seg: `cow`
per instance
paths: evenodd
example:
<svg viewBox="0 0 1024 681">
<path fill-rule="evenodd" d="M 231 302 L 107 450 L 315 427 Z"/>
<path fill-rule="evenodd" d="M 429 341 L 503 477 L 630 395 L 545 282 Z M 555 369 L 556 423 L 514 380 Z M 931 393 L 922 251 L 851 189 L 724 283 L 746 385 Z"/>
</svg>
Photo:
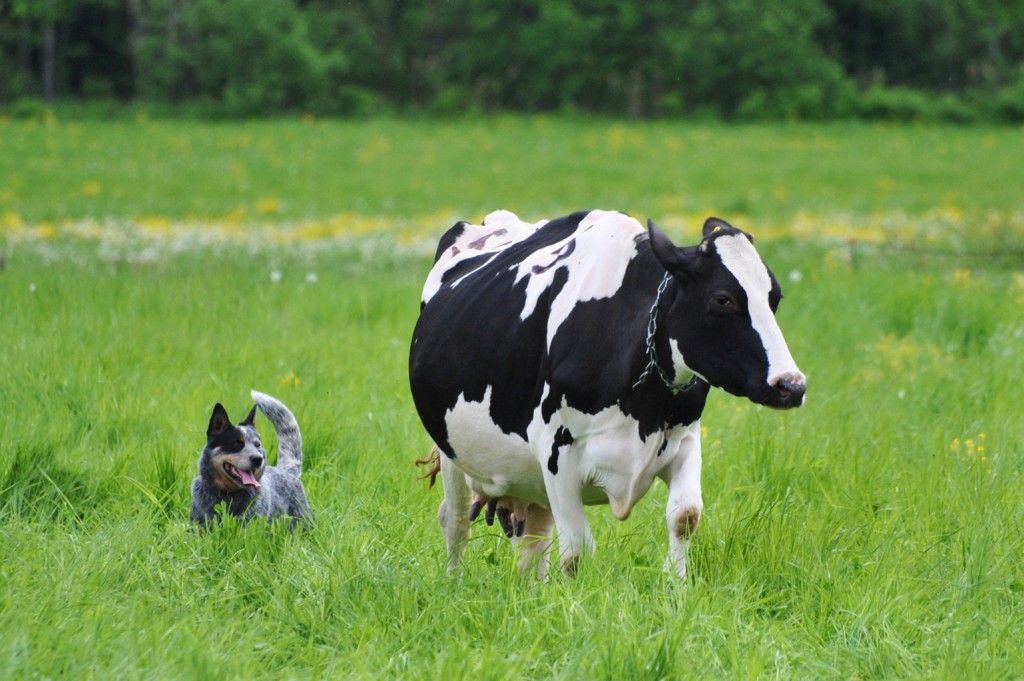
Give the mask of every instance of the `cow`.
<svg viewBox="0 0 1024 681">
<path fill-rule="evenodd" d="M 480 226 L 459 222 L 441 238 L 423 290 L 409 357 L 410 388 L 417 412 L 435 447 L 445 494 L 437 515 L 447 542 L 449 572 L 459 568 L 473 516 L 485 501 L 514 512 L 512 538 L 524 573 L 534 564 L 539 577 L 545 577 L 555 526 L 562 569 L 570 575 L 595 547 L 584 506 L 605 503 L 623 521 L 658 477 L 668 485 L 669 570 L 685 578 L 687 548 L 702 514 L 700 419 L 711 385 L 771 408 L 788 409 L 803 404 L 806 385 L 774 317 L 782 295 L 779 283 L 755 250 L 752 237 L 719 218 L 707 218 L 699 245 L 678 248 L 650 219 L 646 231 L 638 221 L 620 212 L 592 210 L 531 224 L 504 210 L 490 214 Z"/>
</svg>

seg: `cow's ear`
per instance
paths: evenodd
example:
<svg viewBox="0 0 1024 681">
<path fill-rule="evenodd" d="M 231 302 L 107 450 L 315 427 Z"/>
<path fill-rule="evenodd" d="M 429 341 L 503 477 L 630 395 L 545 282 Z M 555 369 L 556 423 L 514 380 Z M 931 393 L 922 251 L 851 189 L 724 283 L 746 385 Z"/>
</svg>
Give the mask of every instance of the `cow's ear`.
<svg viewBox="0 0 1024 681">
<path fill-rule="evenodd" d="M 670 270 L 674 269 L 681 265 L 682 252 L 673 244 L 669 237 L 656 226 L 652 219 L 648 218 L 647 222 L 651 247 L 654 254 L 661 264 Z"/>
<path fill-rule="evenodd" d="M 689 249 L 677 247 L 656 225 L 652 220 L 648 218 L 649 239 L 653 253 L 661 264 L 668 270 L 674 274 L 681 274 L 690 272 L 693 268 L 693 249 Z"/>
<path fill-rule="evenodd" d="M 230 427 L 231 425 L 227 412 L 221 404 L 217 403 L 214 408 L 209 422 L 207 436 L 212 437 L 217 434 Z"/>
</svg>

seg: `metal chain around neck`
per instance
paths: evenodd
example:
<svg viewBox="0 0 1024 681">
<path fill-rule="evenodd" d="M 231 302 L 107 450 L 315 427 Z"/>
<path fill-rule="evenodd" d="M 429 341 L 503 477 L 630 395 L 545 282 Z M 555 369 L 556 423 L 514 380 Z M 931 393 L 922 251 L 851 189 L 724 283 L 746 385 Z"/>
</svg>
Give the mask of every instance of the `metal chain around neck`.
<svg viewBox="0 0 1024 681">
<path fill-rule="evenodd" d="M 658 360 L 656 345 L 657 316 L 661 298 L 667 288 L 668 284 L 672 277 L 670 273 L 666 272 L 657 290 L 656 296 L 650 310 L 646 334 L 646 354 L 648 361 L 637 381 L 633 385 L 633 389 L 644 383 L 652 371 L 656 372 L 664 384 L 674 395 L 691 388 L 696 382 L 696 374 L 687 385 L 674 384 Z"/>
</svg>

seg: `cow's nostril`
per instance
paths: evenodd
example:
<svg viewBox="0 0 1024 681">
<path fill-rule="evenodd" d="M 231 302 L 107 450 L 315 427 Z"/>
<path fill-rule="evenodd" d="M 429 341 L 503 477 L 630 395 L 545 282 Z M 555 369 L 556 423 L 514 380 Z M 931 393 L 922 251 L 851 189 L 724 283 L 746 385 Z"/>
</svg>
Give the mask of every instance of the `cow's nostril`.
<svg viewBox="0 0 1024 681">
<path fill-rule="evenodd" d="M 776 387 L 780 396 L 785 403 L 795 406 L 801 404 L 806 391 L 806 383 L 802 380 L 781 379 Z"/>
<path fill-rule="evenodd" d="M 798 372 L 794 374 L 784 374 L 779 376 L 772 381 L 772 385 L 776 392 L 781 407 L 786 408 L 800 406 L 803 402 L 803 398 L 806 391 L 806 382 L 804 376 Z"/>
</svg>

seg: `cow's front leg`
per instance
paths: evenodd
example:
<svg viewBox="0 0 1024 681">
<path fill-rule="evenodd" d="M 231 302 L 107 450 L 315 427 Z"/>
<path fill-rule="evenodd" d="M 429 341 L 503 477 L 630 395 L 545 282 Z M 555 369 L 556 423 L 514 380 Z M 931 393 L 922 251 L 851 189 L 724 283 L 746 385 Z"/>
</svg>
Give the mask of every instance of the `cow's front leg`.
<svg viewBox="0 0 1024 681">
<path fill-rule="evenodd" d="M 447 455 L 438 452 L 440 459 L 440 469 L 444 491 L 444 498 L 439 508 L 438 519 L 446 541 L 448 556 L 447 570 L 451 573 L 458 569 L 470 532 L 469 507 L 472 495 L 464 474 L 456 468 Z"/>
<path fill-rule="evenodd" d="M 681 579 L 686 575 L 687 552 L 690 539 L 697 529 L 703 509 L 701 490 L 701 455 L 700 426 L 699 421 L 686 427 L 675 449 L 674 460 L 662 477 L 669 486 L 669 493 L 666 513 L 669 535 L 669 553 L 665 570 L 674 570 Z"/>
<path fill-rule="evenodd" d="M 582 496 L 582 483 L 579 470 L 579 452 L 571 445 L 559 446 L 559 453 L 553 466 L 548 456 L 544 456 L 544 481 L 551 512 L 558 534 L 560 559 L 564 572 L 570 576 L 576 573 L 579 562 L 583 555 L 592 553 L 594 549 L 594 540 L 586 518 Z M 548 447 L 546 454 L 552 451 Z"/>
</svg>

